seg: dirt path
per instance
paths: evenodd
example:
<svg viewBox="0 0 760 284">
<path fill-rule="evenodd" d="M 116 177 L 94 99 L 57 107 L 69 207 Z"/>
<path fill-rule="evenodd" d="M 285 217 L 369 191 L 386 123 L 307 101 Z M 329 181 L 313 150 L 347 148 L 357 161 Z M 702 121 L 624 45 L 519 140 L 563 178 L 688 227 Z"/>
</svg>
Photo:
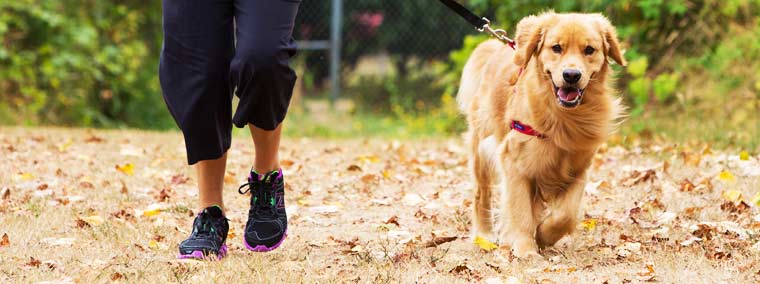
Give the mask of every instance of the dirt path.
<svg viewBox="0 0 760 284">
<path fill-rule="evenodd" d="M 220 262 L 175 261 L 177 243 L 188 235 L 196 205 L 195 177 L 185 163 L 182 137 L 176 133 L 48 129 L 0 128 L 0 283 L 53 281 L 58 283 L 137 282 L 151 283 L 186 282 L 209 283 L 526 283 L 634 283 L 646 281 L 669 283 L 750 283 L 760 281 L 759 206 L 752 201 L 760 189 L 760 163 L 757 155 L 743 158 L 737 153 L 723 153 L 698 146 L 647 145 L 630 149 L 606 147 L 595 160 L 585 198 L 584 217 L 577 234 L 543 253 L 549 261 L 545 263 L 523 263 L 498 250 L 485 251 L 475 246 L 469 232 L 470 181 L 464 146 L 459 139 L 417 141 L 285 139 L 281 155 L 286 171 L 286 202 L 290 220 L 290 235 L 280 250 L 260 255 L 246 251 L 241 240 L 248 200 L 236 191 L 252 161 L 251 143 L 245 136 L 235 137 L 231 152 L 225 194 L 232 231 L 229 239 L 230 255 Z"/>
</svg>

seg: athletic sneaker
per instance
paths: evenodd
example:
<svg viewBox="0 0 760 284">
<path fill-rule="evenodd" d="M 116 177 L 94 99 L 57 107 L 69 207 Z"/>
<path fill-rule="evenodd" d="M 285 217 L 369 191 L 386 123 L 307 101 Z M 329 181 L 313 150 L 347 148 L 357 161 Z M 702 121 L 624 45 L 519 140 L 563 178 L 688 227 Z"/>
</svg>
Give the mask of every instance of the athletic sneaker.
<svg viewBox="0 0 760 284">
<path fill-rule="evenodd" d="M 287 218 L 284 203 L 284 180 L 281 170 L 277 170 L 261 175 L 252 170 L 248 179 L 248 183 L 241 185 L 238 191 L 241 195 L 251 191 L 251 207 L 249 211 L 243 240 L 246 247 L 250 250 L 256 252 L 267 252 L 275 249 L 281 245 L 287 234 Z"/>
<path fill-rule="evenodd" d="M 196 217 L 193 224 L 193 230 L 189 238 L 183 241 L 179 245 L 179 259 L 205 259 L 215 255 L 217 260 L 223 259 L 227 252 L 227 247 L 225 243 L 229 227 L 228 220 L 223 214 L 220 206 L 212 206 L 206 208 L 200 213 Z"/>
</svg>

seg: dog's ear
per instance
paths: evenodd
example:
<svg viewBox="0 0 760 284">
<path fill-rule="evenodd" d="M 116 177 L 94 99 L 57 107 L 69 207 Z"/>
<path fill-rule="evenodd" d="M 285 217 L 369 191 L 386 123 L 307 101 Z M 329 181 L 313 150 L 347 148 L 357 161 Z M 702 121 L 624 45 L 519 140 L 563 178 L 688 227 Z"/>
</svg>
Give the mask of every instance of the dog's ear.
<svg viewBox="0 0 760 284">
<path fill-rule="evenodd" d="M 604 48 L 605 55 L 610 57 L 618 64 L 622 66 L 626 66 L 627 62 L 623 56 L 618 39 L 616 28 L 614 27 L 606 17 L 600 14 L 597 14 L 597 23 L 603 38 Z"/>
<path fill-rule="evenodd" d="M 522 19 L 517 25 L 516 32 L 517 49 L 513 58 L 513 62 L 524 69 L 532 57 L 540 47 L 541 42 L 543 38 L 545 18 L 553 14 L 554 13 L 548 13 L 537 16 L 532 15 Z"/>
</svg>

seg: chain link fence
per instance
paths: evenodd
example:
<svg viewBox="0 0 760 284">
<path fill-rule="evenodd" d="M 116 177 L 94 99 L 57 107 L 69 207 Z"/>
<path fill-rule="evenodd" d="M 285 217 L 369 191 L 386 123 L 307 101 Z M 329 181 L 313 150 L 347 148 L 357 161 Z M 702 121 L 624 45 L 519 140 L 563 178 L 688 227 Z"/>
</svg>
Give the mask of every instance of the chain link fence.
<svg viewBox="0 0 760 284">
<path fill-rule="evenodd" d="M 476 33 L 473 27 L 436 0 L 389 0 L 385 1 L 369 0 L 324 0 L 320 1 L 302 1 L 293 36 L 299 41 L 299 56 L 294 60 L 302 80 L 301 87 L 305 96 L 313 96 L 326 93 L 338 94 L 337 90 L 343 89 L 341 97 L 357 98 L 358 93 L 375 88 L 379 79 L 383 85 L 396 85 L 400 88 L 405 85 L 403 82 L 434 62 L 445 60 L 451 51 L 461 48 L 464 35 Z M 340 71 L 334 74 L 340 78 L 330 78 L 330 66 L 331 54 L 337 46 L 340 54 L 336 64 Z M 336 37 L 331 32 L 331 24 L 335 24 L 335 17 L 340 17 L 340 34 Z M 389 94 L 378 94 L 377 100 L 390 100 Z M 339 14 L 334 13 L 337 4 L 340 8 Z"/>
</svg>

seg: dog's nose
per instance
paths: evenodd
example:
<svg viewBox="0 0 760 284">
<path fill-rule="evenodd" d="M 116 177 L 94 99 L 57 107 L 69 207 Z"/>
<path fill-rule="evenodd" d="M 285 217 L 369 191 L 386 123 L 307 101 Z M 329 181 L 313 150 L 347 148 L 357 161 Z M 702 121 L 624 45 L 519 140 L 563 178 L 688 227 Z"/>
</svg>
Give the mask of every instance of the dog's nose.
<svg viewBox="0 0 760 284">
<path fill-rule="evenodd" d="M 582 74 L 581 74 L 580 70 L 574 69 L 566 69 L 562 72 L 564 80 L 568 83 L 573 84 L 577 83 L 580 79 Z"/>
</svg>

